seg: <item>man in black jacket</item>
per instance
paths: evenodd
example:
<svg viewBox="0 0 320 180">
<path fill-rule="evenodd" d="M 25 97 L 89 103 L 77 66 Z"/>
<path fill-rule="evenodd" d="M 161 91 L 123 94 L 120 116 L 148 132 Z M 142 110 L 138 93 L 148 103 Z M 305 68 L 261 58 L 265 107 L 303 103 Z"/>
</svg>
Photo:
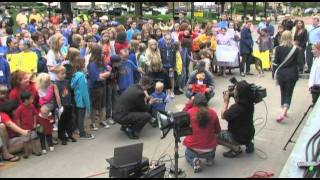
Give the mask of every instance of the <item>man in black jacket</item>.
<svg viewBox="0 0 320 180">
<path fill-rule="evenodd" d="M 222 118 L 228 122 L 228 129 L 221 131 L 218 137 L 219 141 L 219 144 L 227 147 L 232 149 L 228 152 L 223 153 L 223 156 L 229 158 L 233 158 L 239 155 L 242 151 L 240 145 L 246 145 L 246 153 L 254 153 L 254 145 L 252 142 L 255 133 L 255 129 L 253 123 L 254 106 L 253 95 L 252 91 L 249 84 L 245 81 L 241 81 L 236 84 L 234 93 L 235 103 L 229 108 L 230 95 L 228 91 L 224 92 L 224 109 L 221 114 Z"/>
<path fill-rule="evenodd" d="M 114 120 L 121 125 L 121 130 L 125 132 L 130 139 L 139 139 L 138 133 L 142 130 L 146 123 L 150 121 L 152 117 L 150 113 L 151 106 L 150 105 L 154 103 L 154 99 L 151 99 L 148 105 L 146 99 L 145 91 L 152 87 L 152 81 L 149 77 L 145 76 L 140 80 L 139 84 L 134 85 L 129 88 L 120 96 L 115 108 Z"/>
</svg>

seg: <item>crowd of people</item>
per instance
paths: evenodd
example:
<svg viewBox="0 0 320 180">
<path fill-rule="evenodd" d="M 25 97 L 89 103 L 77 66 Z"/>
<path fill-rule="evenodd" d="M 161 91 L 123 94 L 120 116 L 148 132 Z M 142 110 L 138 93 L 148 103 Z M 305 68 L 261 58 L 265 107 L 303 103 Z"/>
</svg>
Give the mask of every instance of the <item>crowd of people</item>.
<svg viewBox="0 0 320 180">
<path fill-rule="evenodd" d="M 174 101 L 175 96 L 185 94 L 190 100 L 184 109 L 190 114 L 194 134 L 185 138 L 184 143 L 187 147 L 186 158 L 196 172 L 201 170 L 199 157 L 204 157 L 211 165 L 218 144 L 230 147 L 230 151 L 222 154 L 226 157 L 235 157 L 241 153 L 241 145 L 245 145 L 247 154 L 254 152 L 253 138 L 255 133 L 253 123 L 254 104 L 251 97 L 249 84 L 245 81 L 239 82 L 235 89 L 236 104 L 229 107 L 230 93 L 224 94 L 225 108 L 220 117 L 228 121 L 228 130 L 221 130 L 216 111 L 208 107 L 208 102 L 215 94 L 214 74 L 225 77 L 234 69 L 239 67 L 241 76 L 252 75 L 249 65 L 254 64 L 262 77 L 265 70 L 273 70 L 281 89 L 281 104 L 285 112 L 276 119 L 280 122 L 287 118 L 295 83 L 307 64 L 307 73 L 311 72 L 309 86 L 315 101 L 320 88 L 319 51 L 320 32 L 319 17 L 314 16 L 311 30 L 307 30 L 302 20 L 292 21 L 289 15 L 278 27 L 277 34 L 270 17 L 263 19 L 258 26 L 257 32 L 259 36 L 256 41 L 259 53 L 268 53 L 267 58 L 263 59 L 253 56 L 252 22 L 245 17 L 243 24 L 229 19 L 224 13 L 219 21 L 215 20 L 192 25 L 181 13 L 178 18 L 165 23 L 143 18 L 137 19 L 129 17 L 127 23 L 122 24 L 112 17 L 106 16 L 99 17 L 94 13 L 91 18 L 80 16 L 72 18 L 67 15 L 47 17 L 41 16 L 34 8 L 29 17 L 23 9 L 14 19 L 6 9 L 0 20 L 0 145 L 1 159 L 13 162 L 20 160 L 16 153 L 23 150 L 25 159 L 32 154 L 39 156 L 47 153 L 47 146 L 51 153 L 59 142 L 52 136 L 53 132 L 58 131 L 58 138 L 62 145 L 78 141 L 74 134 L 79 134 L 79 139 L 95 139 L 94 135 L 90 133 L 117 123 L 121 125 L 121 129 L 130 139 L 139 139 L 139 133 L 149 121 L 155 128 L 157 112 L 166 110 L 167 101 Z M 29 66 L 19 65 L 12 71 L 12 59 L 17 54 L 31 59 L 21 59 Z M 90 131 L 86 128 L 86 117 L 90 118 Z M 32 65 L 31 57 L 35 57 L 36 63 Z M 15 20 L 19 29 L 13 29 Z M 273 52 L 275 57 L 273 63 L 271 58 Z M 42 144 L 40 149 L 37 144 Z"/>
</svg>

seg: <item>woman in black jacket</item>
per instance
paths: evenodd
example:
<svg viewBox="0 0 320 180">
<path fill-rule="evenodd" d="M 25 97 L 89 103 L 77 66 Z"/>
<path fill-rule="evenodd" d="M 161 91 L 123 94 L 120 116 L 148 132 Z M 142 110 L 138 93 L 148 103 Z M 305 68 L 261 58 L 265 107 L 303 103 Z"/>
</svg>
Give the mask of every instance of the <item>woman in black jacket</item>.
<svg viewBox="0 0 320 180">
<path fill-rule="evenodd" d="M 298 48 L 294 47 L 292 43 L 292 33 L 289 31 L 284 31 L 281 37 L 281 42 L 280 46 L 277 47 L 275 51 L 275 56 L 274 63 L 276 67 L 276 71 L 275 76 L 280 86 L 281 94 L 281 103 L 283 110 L 283 114 L 278 117 L 277 120 L 279 122 L 283 121 L 284 119 L 288 118 L 288 117 L 287 113 L 290 107 L 292 97 L 294 88 L 297 81 L 299 77 L 298 67 L 299 63 L 299 56 L 300 52 Z M 284 62 L 286 58 L 289 54 L 291 52 L 292 48 L 296 48 L 293 53 L 290 57 L 286 62 Z"/>
<path fill-rule="evenodd" d="M 306 29 L 305 28 L 304 22 L 301 20 L 297 20 L 296 26 L 296 30 L 294 36 L 294 44 L 299 47 L 300 53 L 299 59 L 301 59 L 301 64 L 299 66 L 299 72 L 303 73 L 303 69 L 305 64 L 305 55 L 306 45 L 308 41 L 308 33 Z"/>
</svg>

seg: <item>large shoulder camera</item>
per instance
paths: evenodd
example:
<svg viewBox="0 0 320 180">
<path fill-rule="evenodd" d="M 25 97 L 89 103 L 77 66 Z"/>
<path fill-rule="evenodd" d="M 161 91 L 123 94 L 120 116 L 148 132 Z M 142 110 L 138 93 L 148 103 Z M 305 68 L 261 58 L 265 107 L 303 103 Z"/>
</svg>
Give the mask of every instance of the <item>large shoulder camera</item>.
<svg viewBox="0 0 320 180">
<path fill-rule="evenodd" d="M 263 99 L 263 98 L 267 97 L 267 93 L 266 88 L 264 88 L 260 86 L 254 85 L 256 84 L 251 83 L 250 85 L 252 93 L 253 93 L 253 99 L 255 104 L 260 103 Z M 234 93 L 235 87 L 236 86 L 238 82 L 236 78 L 234 77 L 233 77 L 229 80 L 232 84 L 233 85 L 229 85 L 228 88 L 229 95 L 230 97 L 234 97 Z"/>
</svg>

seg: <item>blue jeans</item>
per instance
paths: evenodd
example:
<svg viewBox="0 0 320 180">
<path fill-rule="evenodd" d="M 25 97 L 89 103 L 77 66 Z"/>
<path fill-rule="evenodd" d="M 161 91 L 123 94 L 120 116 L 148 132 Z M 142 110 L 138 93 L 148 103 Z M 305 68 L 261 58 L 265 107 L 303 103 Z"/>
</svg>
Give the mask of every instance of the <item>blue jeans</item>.
<svg viewBox="0 0 320 180">
<path fill-rule="evenodd" d="M 197 152 L 189 148 L 186 148 L 185 155 L 185 157 L 188 163 L 193 167 L 194 167 L 194 159 L 197 158 L 202 159 L 213 160 L 215 157 L 215 150 L 214 150 L 210 152 L 200 154 Z"/>
</svg>

